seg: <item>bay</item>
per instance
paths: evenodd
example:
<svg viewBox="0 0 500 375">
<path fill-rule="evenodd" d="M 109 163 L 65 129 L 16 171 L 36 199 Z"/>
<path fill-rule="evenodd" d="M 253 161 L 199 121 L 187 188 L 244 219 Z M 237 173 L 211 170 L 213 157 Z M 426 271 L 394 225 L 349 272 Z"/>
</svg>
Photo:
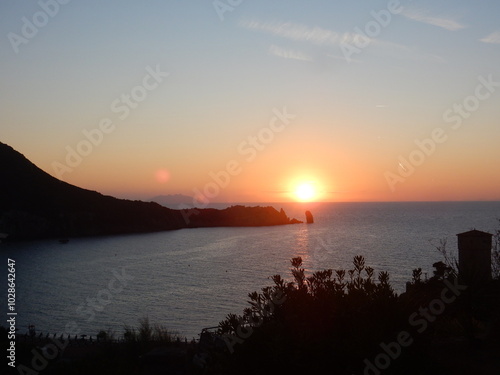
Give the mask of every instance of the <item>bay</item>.
<svg viewBox="0 0 500 375">
<path fill-rule="evenodd" d="M 290 258 L 301 256 L 308 273 L 326 268 L 339 269 L 350 268 L 354 255 L 364 255 L 367 264 L 378 271 L 389 271 L 393 287 L 401 293 L 414 268 L 420 267 L 431 277 L 433 263 L 443 259 L 436 248 L 445 239 L 449 253 L 456 255 L 456 234 L 475 228 L 492 233 L 499 228 L 500 202 L 417 202 L 409 203 L 296 203 L 259 204 L 283 208 L 288 215 L 303 220 L 305 210 L 312 210 L 316 223 L 269 227 L 245 228 L 209 228 L 189 229 L 147 234 L 73 239 L 65 245 L 53 240 L 0 244 L 0 252 L 5 266 L 0 268 L 0 279 L 6 280 L 8 258 L 16 260 L 16 293 L 17 325 L 20 333 L 26 332 L 29 324 L 34 324 L 39 332 L 59 335 L 77 329 L 79 333 L 94 336 L 101 330 L 111 330 L 119 338 L 125 325 L 137 327 L 139 319 L 146 317 L 154 324 L 160 324 L 188 339 L 197 338 L 202 328 L 215 326 L 230 313 L 241 313 L 251 292 L 271 284 L 270 275 L 279 274 L 290 279 Z M 7 282 L 1 291 L 2 301 L 7 301 Z M 224 208 L 227 204 L 217 204 L 215 208 Z"/>
</svg>

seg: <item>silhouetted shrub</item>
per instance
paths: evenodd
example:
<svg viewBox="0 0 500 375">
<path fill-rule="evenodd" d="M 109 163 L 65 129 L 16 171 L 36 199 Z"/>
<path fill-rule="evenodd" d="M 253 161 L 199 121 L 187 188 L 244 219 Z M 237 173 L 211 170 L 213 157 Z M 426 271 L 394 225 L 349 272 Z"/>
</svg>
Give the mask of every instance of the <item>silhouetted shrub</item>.
<svg viewBox="0 0 500 375">
<path fill-rule="evenodd" d="M 291 259 L 293 281 L 285 281 L 279 274 L 272 277 L 274 285 L 250 294 L 250 307 L 244 310 L 242 316 L 231 314 L 220 324 L 219 333 L 224 337 L 229 348 L 234 354 L 228 357 L 226 365 L 233 370 L 242 373 L 254 373 L 260 371 L 298 373 L 326 372 L 349 373 L 360 370 L 364 358 L 379 349 L 378 345 L 396 331 L 402 319 L 398 314 L 396 294 L 390 284 L 388 272 L 380 272 L 376 278 L 373 269 L 366 266 L 363 256 L 355 256 L 352 270 L 329 270 L 318 271 L 307 277 L 300 258 Z"/>
<path fill-rule="evenodd" d="M 143 318 L 139 319 L 139 325 L 137 328 L 126 325 L 124 327 L 123 337 L 125 342 L 147 344 L 151 343 L 158 344 L 168 344 L 180 340 L 180 336 L 168 330 L 165 326 L 158 324 L 151 325 L 148 316 Z"/>
<path fill-rule="evenodd" d="M 147 342 L 152 341 L 152 337 L 153 329 L 149 322 L 149 317 L 144 317 L 146 318 L 141 318 L 139 321 L 138 336 L 139 341 L 143 342 Z"/>
<path fill-rule="evenodd" d="M 111 341 L 111 342 L 115 340 L 115 335 L 113 331 L 109 329 L 107 331 L 101 330 L 96 336 L 97 339 L 104 342 Z"/>
</svg>

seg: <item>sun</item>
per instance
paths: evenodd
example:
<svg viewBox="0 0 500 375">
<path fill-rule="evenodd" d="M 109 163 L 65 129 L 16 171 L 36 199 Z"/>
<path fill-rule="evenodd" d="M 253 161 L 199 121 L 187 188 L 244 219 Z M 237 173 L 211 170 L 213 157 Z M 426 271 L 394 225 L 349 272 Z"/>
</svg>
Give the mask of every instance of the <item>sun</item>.
<svg viewBox="0 0 500 375">
<path fill-rule="evenodd" d="M 306 182 L 308 183 L 303 183 L 298 186 L 295 191 L 295 195 L 298 200 L 301 201 L 306 202 L 310 201 L 316 197 L 316 191 L 314 186 L 312 183 Z"/>
</svg>

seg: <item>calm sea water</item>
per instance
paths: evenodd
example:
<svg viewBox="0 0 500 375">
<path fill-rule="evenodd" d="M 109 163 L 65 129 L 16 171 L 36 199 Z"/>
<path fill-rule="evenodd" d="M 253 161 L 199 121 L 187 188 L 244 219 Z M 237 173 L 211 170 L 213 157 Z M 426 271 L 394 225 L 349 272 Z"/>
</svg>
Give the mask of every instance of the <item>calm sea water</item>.
<svg viewBox="0 0 500 375">
<path fill-rule="evenodd" d="M 198 338 L 200 329 L 217 325 L 229 313 L 241 313 L 246 304 L 248 293 L 272 284 L 268 276 L 279 274 L 290 278 L 290 259 L 300 255 L 308 272 L 328 268 L 338 269 L 350 267 L 354 255 L 364 255 L 367 263 L 378 271 L 389 271 L 395 290 L 402 291 L 414 268 L 420 267 L 432 275 L 432 264 L 442 258 L 435 248 L 443 240 L 447 240 L 447 248 L 452 254 L 456 253 L 456 234 L 474 228 L 492 233 L 499 228 L 500 202 L 445 202 L 441 203 L 363 203 L 273 204 L 277 209 L 284 208 L 288 215 L 304 220 L 304 210 L 313 211 L 315 223 L 284 226 L 253 228 L 218 228 L 186 229 L 152 234 L 74 239 L 64 245 L 54 241 L 44 241 L 0 244 L 0 252 L 4 265 L 0 269 L 0 279 L 5 281 L 1 291 L 2 308 L 6 310 L 6 278 L 8 257 L 16 260 L 17 306 L 17 326 L 23 334 L 31 323 L 40 331 L 60 334 L 76 327 L 81 334 L 94 335 L 101 329 L 115 331 L 117 336 L 122 335 L 124 325 L 137 326 L 139 318 L 148 317 L 152 323 L 161 324 L 183 336 Z"/>
</svg>

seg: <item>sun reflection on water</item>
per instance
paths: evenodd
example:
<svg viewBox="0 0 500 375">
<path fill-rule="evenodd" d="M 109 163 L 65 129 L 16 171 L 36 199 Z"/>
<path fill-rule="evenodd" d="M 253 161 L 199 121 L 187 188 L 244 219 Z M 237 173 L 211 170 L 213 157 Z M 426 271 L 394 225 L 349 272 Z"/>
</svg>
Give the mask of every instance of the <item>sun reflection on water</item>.
<svg viewBox="0 0 500 375">
<path fill-rule="evenodd" d="M 308 266 L 310 262 L 311 255 L 310 253 L 311 247 L 310 241 L 311 239 L 309 230 L 308 225 L 303 225 L 297 233 L 296 236 L 296 246 L 295 257 L 301 257 L 302 259 L 304 268 L 308 271 Z"/>
</svg>

